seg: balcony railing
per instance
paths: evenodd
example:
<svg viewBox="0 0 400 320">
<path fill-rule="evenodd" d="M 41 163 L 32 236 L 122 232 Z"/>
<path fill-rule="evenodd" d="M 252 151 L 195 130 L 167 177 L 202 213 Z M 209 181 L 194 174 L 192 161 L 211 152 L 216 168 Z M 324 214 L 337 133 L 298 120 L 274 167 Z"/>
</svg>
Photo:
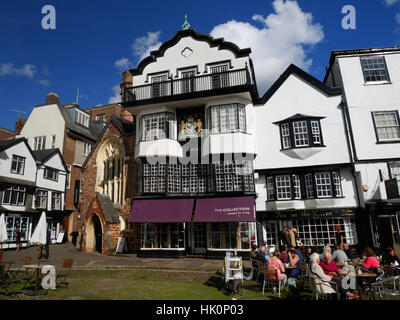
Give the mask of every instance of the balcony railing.
<svg viewBox="0 0 400 320">
<path fill-rule="evenodd" d="M 175 80 L 171 79 L 166 81 L 156 82 L 150 84 L 130 87 L 125 87 L 124 96 L 124 102 L 131 102 L 148 100 L 181 95 L 189 95 L 194 93 L 212 91 L 216 93 L 226 91 L 233 88 L 250 86 L 254 84 L 250 76 L 248 69 L 245 68 L 236 70 L 191 77 L 176 79 Z"/>
</svg>

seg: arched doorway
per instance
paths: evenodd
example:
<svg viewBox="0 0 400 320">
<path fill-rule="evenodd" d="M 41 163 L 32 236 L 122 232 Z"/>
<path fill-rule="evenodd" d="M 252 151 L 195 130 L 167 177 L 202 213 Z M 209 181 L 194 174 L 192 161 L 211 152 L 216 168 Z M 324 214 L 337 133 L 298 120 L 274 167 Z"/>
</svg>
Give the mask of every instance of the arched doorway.
<svg viewBox="0 0 400 320">
<path fill-rule="evenodd" d="M 93 220 L 94 228 L 94 232 L 95 246 L 95 250 L 100 253 L 102 253 L 102 228 L 101 223 L 97 215 L 93 215 L 92 222 Z"/>
<path fill-rule="evenodd" d="M 86 232 L 85 251 L 89 253 L 91 252 L 95 252 L 96 251 L 102 254 L 103 233 L 102 226 L 101 222 L 97 214 L 92 214 L 87 223 Z"/>
</svg>

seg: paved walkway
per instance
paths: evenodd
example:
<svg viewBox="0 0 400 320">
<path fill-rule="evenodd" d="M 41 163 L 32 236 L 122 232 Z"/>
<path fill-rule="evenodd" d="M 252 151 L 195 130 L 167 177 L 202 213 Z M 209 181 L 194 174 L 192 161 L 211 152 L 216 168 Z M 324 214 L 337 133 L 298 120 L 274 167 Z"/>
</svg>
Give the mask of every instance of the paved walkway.
<svg viewBox="0 0 400 320">
<path fill-rule="evenodd" d="M 223 260 L 215 260 L 200 258 L 177 258 L 173 259 L 165 258 L 160 259 L 152 258 L 141 258 L 134 254 L 117 254 L 108 256 L 104 256 L 98 253 L 83 253 L 75 249 L 70 242 L 62 244 L 55 244 L 50 246 L 50 254 L 49 259 L 41 259 L 41 264 L 50 264 L 60 268 L 64 259 L 71 259 L 75 262 L 73 265 L 74 269 L 96 269 L 139 268 L 157 269 L 166 270 L 174 270 L 206 272 L 212 272 L 221 271 Z M 11 261 L 15 262 L 14 268 L 22 264 L 24 257 L 32 257 L 32 263 L 37 263 L 38 251 L 39 247 L 22 248 L 18 253 L 14 250 L 4 250 L 3 257 L 3 262 Z M 244 267 L 250 267 L 250 261 L 244 261 Z"/>
</svg>

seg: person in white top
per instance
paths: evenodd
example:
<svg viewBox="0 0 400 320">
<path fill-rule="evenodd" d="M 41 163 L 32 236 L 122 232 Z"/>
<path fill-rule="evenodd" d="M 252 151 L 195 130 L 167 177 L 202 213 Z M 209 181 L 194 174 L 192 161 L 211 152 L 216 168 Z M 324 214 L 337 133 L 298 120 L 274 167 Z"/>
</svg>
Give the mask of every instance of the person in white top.
<svg viewBox="0 0 400 320">
<path fill-rule="evenodd" d="M 336 293 L 336 292 L 331 283 L 327 282 L 332 280 L 333 276 L 327 275 L 325 274 L 323 270 L 319 264 L 320 262 L 320 258 L 318 254 L 317 253 L 313 253 L 310 257 L 310 271 L 309 276 L 311 281 L 312 278 L 314 285 L 318 293 L 325 294 L 329 294 Z"/>
</svg>

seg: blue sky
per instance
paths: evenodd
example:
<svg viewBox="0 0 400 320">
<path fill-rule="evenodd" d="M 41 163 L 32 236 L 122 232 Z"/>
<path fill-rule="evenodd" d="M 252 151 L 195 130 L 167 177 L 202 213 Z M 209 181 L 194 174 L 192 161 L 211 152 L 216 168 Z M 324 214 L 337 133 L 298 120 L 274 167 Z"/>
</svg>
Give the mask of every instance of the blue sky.
<svg viewBox="0 0 400 320">
<path fill-rule="evenodd" d="M 182 26 L 184 14 L 188 14 L 189 22 L 196 31 L 221 36 L 242 46 L 252 46 L 260 93 L 263 94 L 289 63 L 293 62 L 322 80 L 325 68 L 328 63 L 331 50 L 400 45 L 400 0 L 336 0 L 332 1 L 308 0 L 289 1 L 285 0 L 265 1 L 252 0 L 248 1 L 221 0 L 185 1 L 178 0 L 148 1 L 117 0 L 113 1 L 63 0 L 12 0 L 1 0 L 0 8 L 0 127 L 13 128 L 17 117 L 10 109 L 26 110 L 28 116 L 34 105 L 43 104 L 48 91 L 59 93 L 61 104 L 75 101 L 78 86 L 80 90 L 79 104 L 84 108 L 108 103 L 115 94 L 112 88 L 119 84 L 123 67 L 136 65 L 141 56 L 173 36 Z M 341 25 L 343 5 L 351 4 L 356 8 L 357 30 L 343 30 Z M 42 30 L 42 6 L 52 4 L 56 9 L 56 30 Z"/>
</svg>

